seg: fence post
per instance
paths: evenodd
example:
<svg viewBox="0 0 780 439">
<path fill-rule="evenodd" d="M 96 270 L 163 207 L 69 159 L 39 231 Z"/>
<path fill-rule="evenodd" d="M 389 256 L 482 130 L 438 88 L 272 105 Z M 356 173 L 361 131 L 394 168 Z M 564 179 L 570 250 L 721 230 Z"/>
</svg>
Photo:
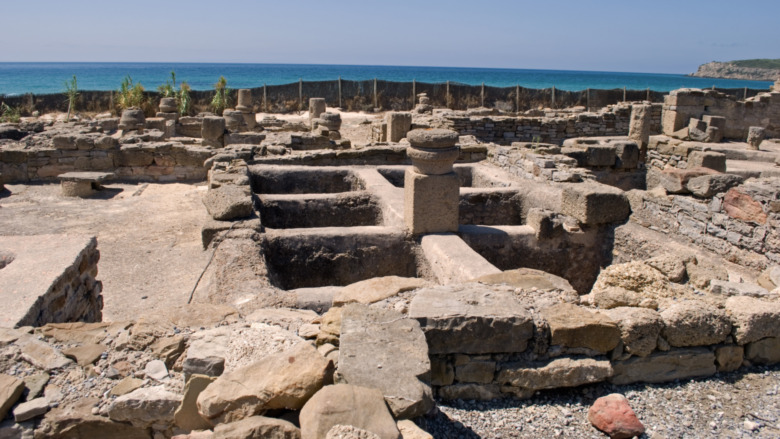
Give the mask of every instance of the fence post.
<svg viewBox="0 0 780 439">
<path fill-rule="evenodd" d="M 481 89 L 481 107 L 484 107 L 484 95 L 485 93 L 484 82 L 482 82 Z"/>
<path fill-rule="evenodd" d="M 374 110 L 375 112 L 378 107 L 377 86 L 377 79 L 375 76 L 374 81 Z"/>
<path fill-rule="evenodd" d="M 299 112 L 303 111 L 303 102 L 302 83 L 302 78 L 299 78 Z"/>
<path fill-rule="evenodd" d="M 450 108 L 450 81 L 446 81 L 446 87 L 445 106 L 448 108 Z"/>
<path fill-rule="evenodd" d="M 338 104 L 339 108 L 342 108 L 342 85 L 341 76 L 339 76 L 338 81 Z"/>
<path fill-rule="evenodd" d="M 555 86 L 552 86 L 551 97 L 551 107 L 554 108 L 555 108 L 555 93 L 556 91 Z"/>
<path fill-rule="evenodd" d="M 626 86 L 624 86 L 623 91 L 623 102 L 626 102 Z"/>
<path fill-rule="evenodd" d="M 647 91 L 646 100 L 649 101 L 651 101 L 650 93 L 650 89 L 648 86 Z"/>
<path fill-rule="evenodd" d="M 743 100 L 747 99 L 747 87 L 744 88 L 743 96 Z"/>
<path fill-rule="evenodd" d="M 267 96 L 267 88 L 266 83 L 264 83 L 263 88 L 263 98 L 264 112 L 268 113 Z"/>
<path fill-rule="evenodd" d="M 586 111 L 590 111 L 590 88 L 587 88 L 586 93 Z"/>
<path fill-rule="evenodd" d="M 413 79 L 412 84 L 412 100 L 411 109 L 414 109 L 416 100 L 416 81 L 417 80 Z"/>
<path fill-rule="evenodd" d="M 520 97 L 519 92 L 520 88 L 519 85 L 520 84 L 516 85 L 516 110 L 519 114 L 520 110 Z"/>
</svg>

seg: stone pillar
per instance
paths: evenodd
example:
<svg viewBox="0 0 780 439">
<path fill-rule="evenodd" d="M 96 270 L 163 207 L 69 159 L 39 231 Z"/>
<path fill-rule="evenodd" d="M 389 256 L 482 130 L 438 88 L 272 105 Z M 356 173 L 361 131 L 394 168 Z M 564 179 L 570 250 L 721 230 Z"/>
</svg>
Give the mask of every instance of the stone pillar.
<svg viewBox="0 0 780 439">
<path fill-rule="evenodd" d="M 250 89 L 238 89 L 238 102 L 236 106 L 236 110 L 241 112 L 244 120 L 244 124 L 249 131 L 254 130 L 257 124 L 256 117 L 253 108 L 252 94 Z"/>
<path fill-rule="evenodd" d="M 428 113 L 432 113 L 433 107 L 430 103 L 430 99 L 427 95 L 427 93 L 421 93 L 417 95 L 419 104 L 415 107 L 414 111 L 419 114 Z"/>
<path fill-rule="evenodd" d="M 320 114 L 318 118 L 312 120 L 312 129 L 317 130 L 318 134 L 328 136 L 330 140 L 337 140 L 341 139 L 340 132 L 340 128 L 342 121 L 339 113 L 335 113 L 325 112 Z"/>
<path fill-rule="evenodd" d="M 202 145 L 208 147 L 216 147 L 220 148 L 224 146 L 224 136 L 226 125 L 224 117 L 208 116 L 203 118 L 201 131 Z"/>
<path fill-rule="evenodd" d="M 137 130 L 140 134 L 143 132 L 145 125 L 145 117 L 143 112 L 140 108 L 134 107 L 123 110 L 118 127 L 123 133 L 127 131 Z"/>
<path fill-rule="evenodd" d="M 161 118 L 165 120 L 164 126 L 165 124 L 164 134 L 165 138 L 175 137 L 175 126 L 179 116 L 177 102 L 175 98 L 166 97 L 168 98 L 161 98 L 159 108 L 159 112 L 156 113 L 156 117 Z"/>
<path fill-rule="evenodd" d="M 758 150 L 761 143 L 765 138 L 765 130 L 763 127 L 751 126 L 748 131 L 747 140 L 748 145 L 754 150 Z"/>
<path fill-rule="evenodd" d="M 326 103 L 324 98 L 310 98 L 309 103 L 309 117 L 310 125 L 313 129 L 313 123 L 314 119 L 318 119 L 322 114 L 326 112 Z"/>
<path fill-rule="evenodd" d="M 405 137 L 411 128 L 412 116 L 410 113 L 402 112 L 388 112 L 386 116 L 387 132 L 387 142 L 398 142 Z"/>
<path fill-rule="evenodd" d="M 242 132 L 247 130 L 247 126 L 246 121 L 242 112 L 236 110 L 226 109 L 223 113 L 223 117 L 225 121 L 226 127 L 229 130 L 235 132 Z"/>
<path fill-rule="evenodd" d="M 440 129 L 418 129 L 407 132 L 410 145 L 407 149 L 407 155 L 412 159 L 412 167 L 407 168 L 405 175 L 405 187 L 404 220 L 407 229 L 414 235 L 430 233 L 457 232 L 459 221 L 459 178 L 453 170 L 453 164 L 459 154 L 459 149 L 456 145 L 459 133 L 450 130 Z"/>
<path fill-rule="evenodd" d="M 645 157 L 650 136 L 652 120 L 651 105 L 641 104 L 643 105 L 632 105 L 629 129 L 629 138 L 637 143 L 640 149 L 640 156 L 642 159 Z"/>
</svg>

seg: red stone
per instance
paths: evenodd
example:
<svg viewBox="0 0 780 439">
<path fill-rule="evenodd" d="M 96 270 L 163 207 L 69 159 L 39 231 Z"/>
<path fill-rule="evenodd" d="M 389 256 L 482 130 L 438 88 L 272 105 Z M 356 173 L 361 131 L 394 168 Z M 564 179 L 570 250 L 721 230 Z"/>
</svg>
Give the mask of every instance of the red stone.
<svg viewBox="0 0 780 439">
<path fill-rule="evenodd" d="M 645 431 L 644 425 L 640 422 L 624 396 L 620 394 L 611 394 L 604 397 L 598 398 L 590 409 L 588 414 L 588 418 L 592 425 L 614 439 L 626 439 L 642 435 Z"/>
<path fill-rule="evenodd" d="M 760 224 L 765 224 L 767 220 L 767 216 L 763 209 L 763 206 L 758 202 L 754 200 L 748 195 L 732 188 L 725 195 L 723 204 L 725 212 L 732 218 L 748 222 L 754 222 Z"/>
</svg>

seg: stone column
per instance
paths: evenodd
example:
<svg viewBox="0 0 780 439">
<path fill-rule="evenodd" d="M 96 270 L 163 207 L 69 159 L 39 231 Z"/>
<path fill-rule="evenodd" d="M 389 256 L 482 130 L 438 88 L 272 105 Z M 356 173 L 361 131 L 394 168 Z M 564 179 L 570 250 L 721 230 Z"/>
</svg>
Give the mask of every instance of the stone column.
<svg viewBox="0 0 780 439">
<path fill-rule="evenodd" d="M 632 105 L 631 113 L 630 117 L 629 136 L 630 139 L 636 141 L 640 149 L 640 156 L 643 161 L 647 151 L 652 121 L 651 105 L 641 104 L 638 105 Z"/>
<path fill-rule="evenodd" d="M 211 116 L 203 117 L 201 132 L 202 139 L 202 145 L 205 147 L 211 147 L 222 148 L 224 145 L 224 136 L 226 125 L 225 119 L 223 117 Z"/>
<path fill-rule="evenodd" d="M 312 121 L 316 119 L 320 118 L 320 115 L 326 112 L 326 102 L 324 98 L 310 98 L 309 103 L 309 117 L 310 125 L 313 129 Z"/>
<path fill-rule="evenodd" d="M 387 142 L 398 142 L 405 137 L 411 128 L 412 116 L 410 113 L 402 112 L 388 112 L 386 116 L 387 130 Z"/>
<path fill-rule="evenodd" d="M 342 121 L 339 113 L 335 113 L 325 112 L 320 114 L 318 118 L 312 120 L 312 129 L 316 130 L 317 134 L 328 136 L 330 140 L 337 140 L 341 139 L 340 133 L 340 129 Z"/>
<path fill-rule="evenodd" d="M 140 108 L 134 107 L 130 107 L 122 112 L 119 122 L 118 128 L 124 133 L 128 131 L 136 130 L 140 133 L 143 133 L 146 120 L 143 112 Z"/>
<path fill-rule="evenodd" d="M 247 129 L 251 131 L 256 127 L 257 123 L 255 114 L 253 110 L 253 104 L 251 90 L 249 89 L 238 89 L 238 102 L 236 108 L 236 110 L 241 112 Z"/>
<path fill-rule="evenodd" d="M 225 120 L 226 128 L 233 132 L 243 132 L 247 130 L 247 125 L 246 121 L 244 117 L 244 113 L 236 110 L 226 109 L 223 113 L 223 117 Z"/>
<path fill-rule="evenodd" d="M 161 118 L 165 120 L 165 128 L 164 132 L 165 138 L 175 137 L 175 126 L 179 116 L 176 98 L 166 97 L 168 98 L 161 98 L 159 108 L 159 112 L 156 113 L 156 117 Z"/>
<path fill-rule="evenodd" d="M 760 145 L 765 138 L 765 128 L 756 126 L 751 126 L 748 131 L 747 140 L 748 145 L 754 150 L 758 150 Z"/>
<path fill-rule="evenodd" d="M 459 133 L 450 130 L 440 129 L 418 129 L 407 132 L 407 138 L 411 146 L 407 148 L 407 154 L 411 159 L 413 165 L 405 173 L 405 189 L 404 217 L 406 228 L 414 235 L 429 233 L 457 232 L 459 221 L 459 178 L 453 170 L 453 164 L 459 154 L 459 149 L 456 145 Z"/>
</svg>

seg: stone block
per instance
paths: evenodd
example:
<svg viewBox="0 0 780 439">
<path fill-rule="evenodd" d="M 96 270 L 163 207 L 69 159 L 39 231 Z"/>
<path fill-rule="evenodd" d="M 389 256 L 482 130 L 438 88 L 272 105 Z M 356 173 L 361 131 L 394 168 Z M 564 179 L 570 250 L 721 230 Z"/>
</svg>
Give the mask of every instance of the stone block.
<svg viewBox="0 0 780 439">
<path fill-rule="evenodd" d="M 661 185 L 668 193 L 675 194 L 684 194 L 689 192 L 687 185 L 690 180 L 694 178 L 709 175 L 717 174 L 717 171 L 707 168 L 690 168 L 686 169 L 668 168 L 661 171 L 654 168 L 649 169 L 647 175 L 647 188 L 651 189 Z"/>
<path fill-rule="evenodd" d="M 321 115 L 321 114 L 325 113 L 327 108 L 325 98 L 309 98 L 309 120 L 318 119 Z"/>
<path fill-rule="evenodd" d="M 217 141 L 222 141 L 226 128 L 226 123 L 224 118 L 215 116 L 207 116 L 202 119 L 201 130 L 201 136 L 204 140 Z"/>
<path fill-rule="evenodd" d="M 390 112 L 386 115 L 387 131 L 387 142 L 398 142 L 402 139 L 405 138 L 411 127 L 412 121 L 412 117 L 411 113 L 399 112 Z"/>
<path fill-rule="evenodd" d="M 491 383 L 493 380 L 496 367 L 496 363 L 492 361 L 471 361 L 467 363 L 456 367 L 455 370 L 455 377 L 459 383 L 479 383 L 484 384 Z"/>
<path fill-rule="evenodd" d="M 604 144 L 600 145 L 588 145 L 585 147 L 586 161 L 586 166 L 595 167 L 610 167 L 614 165 L 616 160 L 616 149 L 614 145 L 610 144 Z"/>
<path fill-rule="evenodd" d="M 567 387 L 573 387 L 600 382 L 605 380 L 612 376 L 613 371 L 609 361 L 586 358 L 582 359 L 561 358 L 550 361 L 546 364 L 529 364 L 525 362 L 502 364 L 497 381 L 500 385 L 508 384 L 512 386 L 531 390 L 552 389 Z"/>
<path fill-rule="evenodd" d="M 638 382 L 657 383 L 669 382 L 674 380 L 713 375 L 717 371 L 715 363 L 715 354 L 706 348 L 689 348 L 672 350 L 665 352 L 661 352 L 645 357 L 633 357 L 627 360 L 613 362 L 614 374 L 610 380 L 612 383 L 620 385 Z"/>
<path fill-rule="evenodd" d="M 615 348 L 620 341 L 620 331 L 616 323 L 605 314 L 597 312 L 593 312 L 578 306 L 564 303 L 551 306 L 540 311 L 541 316 L 545 319 L 550 331 L 550 344 L 573 348 L 586 348 L 605 353 Z"/>
<path fill-rule="evenodd" d="M 727 299 L 725 303 L 725 310 L 730 315 L 734 329 L 734 336 L 737 343 L 742 345 L 768 337 L 780 337 L 780 303 L 767 301 L 745 296 L 735 296 Z"/>
<path fill-rule="evenodd" d="M 251 196 L 247 188 L 233 185 L 225 185 L 214 189 L 210 189 L 204 197 L 203 202 L 207 210 L 213 219 L 224 221 L 248 217 L 252 215 L 253 211 L 253 205 Z"/>
<path fill-rule="evenodd" d="M 453 400 L 457 399 L 466 400 L 476 400 L 487 401 L 503 397 L 500 388 L 497 384 L 456 384 L 443 387 L 438 390 L 439 397 L 444 400 Z"/>
<path fill-rule="evenodd" d="M 688 168 L 697 168 L 699 167 L 712 169 L 721 172 L 726 172 L 726 155 L 722 153 L 709 151 L 692 151 L 688 156 L 687 163 L 688 161 Z"/>
<path fill-rule="evenodd" d="M 622 169 L 633 169 L 637 168 L 639 162 L 640 150 L 639 145 L 634 142 L 629 142 L 621 141 L 611 143 L 615 148 L 616 159 L 615 164 L 615 168 Z"/>
<path fill-rule="evenodd" d="M 762 142 L 766 137 L 766 130 L 762 127 L 754 126 L 749 127 L 746 141 L 750 147 L 757 150 Z"/>
<path fill-rule="evenodd" d="M 306 402 L 299 415 L 302 438 L 325 438 L 330 429 L 337 425 L 350 425 L 370 432 L 382 439 L 400 439 L 400 433 L 380 391 L 376 389 L 342 384 L 338 384 L 331 386 L 326 386 Z"/>
<path fill-rule="evenodd" d="M 623 221 L 630 215 L 630 206 L 627 198 L 621 190 L 604 184 L 587 182 L 589 183 L 567 183 L 563 185 L 561 201 L 561 212 L 566 215 L 571 216 L 585 224 L 594 225 Z"/>
<path fill-rule="evenodd" d="M 533 331 L 533 322 L 529 311 L 518 302 L 514 295 L 506 292 L 491 291 L 484 288 L 463 289 L 458 291 L 441 287 L 419 290 L 410 305 L 409 316 L 419 321 L 427 340 L 430 354 L 463 353 L 468 354 L 503 353 L 519 353 L 525 351 Z"/>
<path fill-rule="evenodd" d="M 686 187 L 693 195 L 702 198 L 711 198 L 717 194 L 726 192 L 733 187 L 740 185 L 744 180 L 742 176 L 731 174 L 710 174 L 692 178 L 687 182 Z"/>
<path fill-rule="evenodd" d="M 426 175 L 420 174 L 411 169 L 407 169 L 405 175 L 405 181 L 404 218 L 407 229 L 413 234 L 452 232 L 457 232 L 459 216 L 459 178 L 455 172 L 441 175 Z"/>
<path fill-rule="evenodd" d="M 745 348 L 745 357 L 750 361 L 756 364 L 773 364 L 780 363 L 780 337 L 769 337 L 748 344 Z"/>
<path fill-rule="evenodd" d="M 621 338 L 625 352 L 637 356 L 644 357 L 651 354 L 655 349 L 657 345 L 657 341 L 663 327 L 663 321 L 659 313 L 651 309 L 632 307 L 617 307 L 604 312 L 617 323 L 621 333 Z"/>
<path fill-rule="evenodd" d="M 730 372 L 739 369 L 742 365 L 744 358 L 744 347 L 736 345 L 722 345 L 715 348 L 715 359 L 718 372 Z"/>
<path fill-rule="evenodd" d="M 661 313 L 664 323 L 662 334 L 666 341 L 673 347 L 703 346 L 721 343 L 730 334 L 732 327 L 729 319 L 725 312 L 713 306 L 697 300 L 689 300 L 671 305 Z"/>
</svg>

